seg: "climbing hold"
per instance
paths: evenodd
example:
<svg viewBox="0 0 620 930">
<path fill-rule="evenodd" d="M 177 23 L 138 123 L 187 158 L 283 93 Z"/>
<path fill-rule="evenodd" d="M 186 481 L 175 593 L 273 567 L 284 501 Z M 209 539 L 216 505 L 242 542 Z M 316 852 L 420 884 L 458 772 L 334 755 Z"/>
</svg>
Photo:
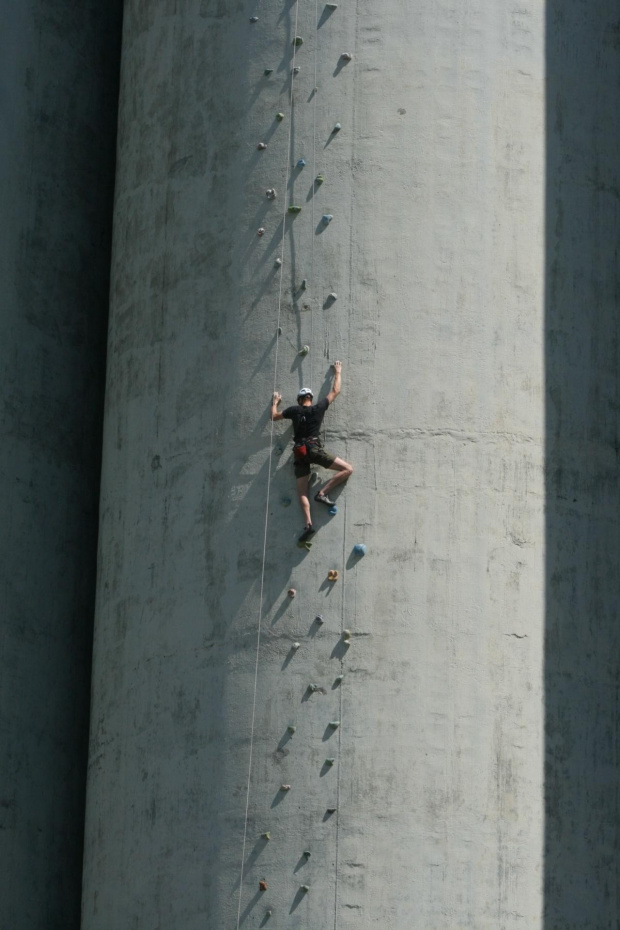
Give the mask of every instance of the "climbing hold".
<svg viewBox="0 0 620 930">
<path fill-rule="evenodd" d="M 306 290 L 307 288 L 307 279 L 304 278 L 301 283 L 301 288 L 302 290 Z"/>
<path fill-rule="evenodd" d="M 300 68 L 299 66 L 295 66 L 294 68 L 293 66 L 292 73 L 295 75 L 299 74 L 300 70 Z"/>
<path fill-rule="evenodd" d="M 285 506 L 289 506 L 291 502 L 289 498 L 283 498 L 282 502 Z M 278 336 L 282 335 L 282 327 L 278 326 L 277 330 Z M 277 452 L 278 451 L 281 455 L 281 451 L 283 451 L 279 445 Z"/>
<path fill-rule="evenodd" d="M 325 622 L 323 616 L 321 615 L 317 615 L 315 618 L 315 622 L 319 625 L 321 625 Z"/>
<path fill-rule="evenodd" d="M 301 206 L 291 205 L 288 208 L 288 212 L 291 214 L 297 214 L 301 212 L 302 208 Z"/>
<path fill-rule="evenodd" d="M 287 594 L 288 592 L 288 595 L 291 599 L 295 597 L 297 592 L 296 593 L 296 589 L 292 588 L 289 588 Z"/>
<path fill-rule="evenodd" d="M 258 229 L 257 232 L 258 237 L 262 237 L 264 235 L 265 231 L 265 229 L 261 227 L 261 228 Z"/>
<path fill-rule="evenodd" d="M 291 790 L 291 786 L 286 784 L 282 784 L 280 790 L 284 792 L 289 792 L 287 791 Z"/>
<path fill-rule="evenodd" d="M 271 837 L 270 832 L 263 832 L 265 833 L 261 834 L 262 838 L 268 841 L 272 838 Z"/>
<path fill-rule="evenodd" d="M 338 509 L 336 505 L 332 506 L 328 511 L 330 515 L 335 515 L 338 513 Z"/>
<path fill-rule="evenodd" d="M 338 121 L 333 128 L 332 133 L 336 133 L 340 131 L 342 128 L 341 124 Z"/>
<path fill-rule="evenodd" d="M 296 728 L 294 725 L 290 725 L 288 726 L 287 727 L 287 734 L 288 732 L 291 736 L 292 735 L 296 732 Z"/>
<path fill-rule="evenodd" d="M 258 22 L 258 16 L 254 16 L 250 17 L 250 23 L 254 23 Z"/>
<path fill-rule="evenodd" d="M 275 259 L 274 265 L 277 267 L 281 266 L 282 264 L 282 259 L 278 257 L 278 258 Z M 280 330 L 282 329 L 280 328 L 279 328 Z"/>
<path fill-rule="evenodd" d="M 284 115 L 282 112 L 278 112 L 276 115 L 276 120 L 280 122 L 284 120 Z"/>
<path fill-rule="evenodd" d="M 327 808 L 326 811 L 329 814 L 334 814 L 337 810 L 338 809 L 334 807 L 332 808 Z"/>
<path fill-rule="evenodd" d="M 277 193 L 275 189 L 267 189 L 266 194 L 267 199 L 272 200 L 276 199 L 277 195 Z"/>
<path fill-rule="evenodd" d="M 320 685 L 313 683 L 309 684 L 309 688 L 313 693 L 318 692 L 322 690 Z"/>
<path fill-rule="evenodd" d="M 263 142 L 259 142 L 261 143 L 258 143 L 257 148 L 259 150 L 265 150 L 267 146 L 267 144 Z"/>
<path fill-rule="evenodd" d="M 300 647 L 300 643 L 298 642 L 294 642 L 291 647 L 291 648 L 293 651 L 297 651 Z"/>
<path fill-rule="evenodd" d="M 300 168 L 300 169 L 305 167 L 306 166 L 306 162 L 304 158 L 300 158 L 297 163 L 297 167 Z"/>
<path fill-rule="evenodd" d="M 304 357 L 308 354 L 310 350 L 309 346 L 305 345 L 299 350 L 298 355 Z"/>
<path fill-rule="evenodd" d="M 293 43 L 296 47 L 300 47 L 303 43 L 303 38 L 299 36 L 296 36 L 293 41 Z"/>
<path fill-rule="evenodd" d="M 341 54 L 341 59 L 345 61 L 351 61 L 353 56 L 349 53 L 345 52 Z"/>
<path fill-rule="evenodd" d="M 324 214 L 322 217 L 322 221 L 325 226 L 329 225 L 333 219 L 333 215 L 329 214 Z"/>
<path fill-rule="evenodd" d="M 354 547 L 354 551 L 355 555 L 360 556 L 364 556 L 366 553 L 366 546 L 363 544 L 356 544 Z"/>
<path fill-rule="evenodd" d="M 340 721 L 330 721 L 328 725 L 331 729 L 335 730 L 336 729 L 340 726 Z"/>
<path fill-rule="evenodd" d="M 272 915 L 272 910 L 267 910 L 265 914 L 265 918 L 267 919 L 271 917 Z"/>
<path fill-rule="evenodd" d="M 332 292 L 328 295 L 330 300 L 335 301 L 337 300 L 338 296 L 336 292 Z"/>
<path fill-rule="evenodd" d="M 326 3 L 326 7 L 331 10 L 336 10 L 338 6 L 338 4 L 329 2 L 331 3 Z"/>
<path fill-rule="evenodd" d="M 339 574 L 337 570 L 329 570 L 328 573 L 328 580 L 332 582 L 336 582 L 338 580 Z"/>
<path fill-rule="evenodd" d="M 272 74 L 273 73 L 273 69 L 264 69 L 264 76 L 268 76 Z"/>
<path fill-rule="evenodd" d="M 302 885 L 301 887 L 301 891 L 304 893 L 308 893 L 310 889 L 311 888 L 307 885 Z"/>
<path fill-rule="evenodd" d="M 336 676 L 335 680 L 335 684 L 341 684 L 344 678 L 344 675 L 341 674 L 341 675 Z"/>
<path fill-rule="evenodd" d="M 311 856 L 311 851 L 308 850 L 304 850 L 303 855 L 306 859 L 309 859 Z"/>
<path fill-rule="evenodd" d="M 266 891 L 268 887 L 266 880 L 260 880 L 259 883 L 259 887 L 260 891 Z"/>
<path fill-rule="evenodd" d="M 320 186 L 320 185 L 324 183 L 325 177 L 324 179 L 324 175 L 320 174 L 315 178 L 315 183 Z"/>
<path fill-rule="evenodd" d="M 335 758 L 327 758 L 324 764 L 329 767 L 332 767 L 335 763 Z"/>
<path fill-rule="evenodd" d="M 345 639 L 349 639 L 352 635 L 352 631 L 348 629 L 344 629 L 342 632 L 342 638 Z"/>
</svg>

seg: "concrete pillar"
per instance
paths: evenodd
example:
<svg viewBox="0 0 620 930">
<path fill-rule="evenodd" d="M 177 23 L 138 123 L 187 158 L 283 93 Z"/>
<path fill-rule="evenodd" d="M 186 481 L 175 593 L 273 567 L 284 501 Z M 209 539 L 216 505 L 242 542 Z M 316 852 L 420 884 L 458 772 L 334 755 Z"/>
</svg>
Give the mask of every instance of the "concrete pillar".
<svg viewBox="0 0 620 930">
<path fill-rule="evenodd" d="M 336 10 L 310 3 L 130 3 L 126 7 L 103 480 L 83 914 L 84 930 L 152 926 L 190 930 L 239 926 L 512 930 L 544 924 L 545 440 L 545 8 L 527 0 L 518 9 L 494 2 L 341 2 Z M 326 394 L 333 360 L 343 360 L 343 392 L 325 418 L 326 445 L 357 468 L 332 517 L 314 506 L 319 531 L 309 553 L 294 545 L 301 525 L 290 459 L 290 432 L 267 419 L 274 384 L 291 404 L 302 384 Z M 368 546 L 361 560 L 352 553 L 356 542 Z"/>
<path fill-rule="evenodd" d="M 0 925 L 18 930 L 78 929 L 80 918 L 81 876 L 100 459 L 121 11 L 119 3 L 22 0 L 2 5 L 0 39 L 1 131 L 0 316 L 0 735 Z"/>
</svg>

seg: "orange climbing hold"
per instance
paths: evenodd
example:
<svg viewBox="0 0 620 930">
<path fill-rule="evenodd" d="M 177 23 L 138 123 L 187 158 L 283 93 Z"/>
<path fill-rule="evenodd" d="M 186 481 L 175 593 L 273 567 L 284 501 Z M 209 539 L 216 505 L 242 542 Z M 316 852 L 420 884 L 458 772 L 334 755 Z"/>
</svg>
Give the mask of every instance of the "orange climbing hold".
<svg viewBox="0 0 620 930">
<path fill-rule="evenodd" d="M 332 582 L 336 582 L 338 580 L 339 576 L 339 572 L 336 570 L 329 570 L 328 573 L 328 581 Z"/>
</svg>

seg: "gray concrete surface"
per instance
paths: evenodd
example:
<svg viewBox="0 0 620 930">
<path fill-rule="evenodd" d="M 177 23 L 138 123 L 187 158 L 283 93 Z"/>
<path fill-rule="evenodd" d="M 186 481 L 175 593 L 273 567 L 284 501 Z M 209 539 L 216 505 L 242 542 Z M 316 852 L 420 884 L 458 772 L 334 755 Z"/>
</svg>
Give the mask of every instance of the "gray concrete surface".
<svg viewBox="0 0 620 930">
<path fill-rule="evenodd" d="M 562 449 L 545 447 L 545 355 L 554 331 L 549 312 L 547 114 L 557 104 L 547 95 L 545 32 L 556 28 L 558 49 L 580 43 L 579 21 L 545 21 L 545 6 L 535 2 L 341 2 L 333 13 L 311 3 L 126 2 L 103 471 L 83 904 L 83 929 L 264 927 L 510 930 L 561 926 L 568 903 L 548 900 L 561 881 L 562 860 L 545 863 L 545 846 L 580 844 L 581 819 L 559 810 L 559 835 L 545 827 L 545 689 L 553 685 L 545 667 L 546 619 L 552 608 L 547 550 L 559 545 L 567 523 L 546 521 L 546 450 L 561 464 Z M 267 406 L 274 383 L 280 278 L 274 263 L 284 244 L 276 384 L 290 401 L 302 383 L 326 392 L 331 361 L 343 359 L 343 393 L 326 418 L 326 443 L 357 467 L 334 518 L 317 513 L 320 531 L 309 554 L 294 547 L 299 530 L 287 430 L 275 427 L 272 464 Z M 580 776 L 567 785 L 566 808 L 598 770 L 571 742 L 571 721 L 563 729 Z M 574 626 L 604 596 L 593 584 L 575 594 Z M 607 795 L 596 812 L 608 855 L 617 848 Z M 614 902 L 581 916 L 582 927 L 613 926 Z M 616 720 L 606 694 L 589 702 L 589 719 Z M 292 111 L 289 100 L 292 39 L 302 35 Z M 610 345 L 605 388 L 613 395 L 612 330 L 596 331 L 600 346 Z M 591 88 L 610 73 L 597 56 L 585 57 Z M 578 290 L 573 313 L 598 287 L 594 274 Z M 601 510 L 618 501 L 610 480 L 597 499 Z M 596 174 L 601 145 L 591 145 L 582 164 Z M 570 250 L 555 254 L 559 280 L 569 273 Z M 303 212 L 281 226 L 288 193 Z M 583 518 L 596 533 L 599 510 L 590 507 Z M 610 4 L 593 5 L 613 31 Z M 358 541 L 369 547 L 361 562 L 350 554 Z M 596 878 L 617 887 L 611 865 Z M 340 645 L 344 628 L 354 631 L 351 647 Z M 325 581 L 330 567 L 342 574 L 333 587 Z M 243 843 L 250 753 L 247 842 Z M 326 694 L 308 694 L 309 682 L 321 684 Z M 596 257 L 586 244 L 583 268 Z M 288 172 L 301 156 L 308 167 Z M 569 689 L 570 668 L 558 672 Z"/>
<path fill-rule="evenodd" d="M 14 3 L 0 3 L 0 281 L 0 653 L 0 927 L 12 930 L 68 930 L 79 927 L 91 645 L 94 608 L 95 564 L 109 266 L 121 7 L 119 3 L 24 0 Z"/>
</svg>

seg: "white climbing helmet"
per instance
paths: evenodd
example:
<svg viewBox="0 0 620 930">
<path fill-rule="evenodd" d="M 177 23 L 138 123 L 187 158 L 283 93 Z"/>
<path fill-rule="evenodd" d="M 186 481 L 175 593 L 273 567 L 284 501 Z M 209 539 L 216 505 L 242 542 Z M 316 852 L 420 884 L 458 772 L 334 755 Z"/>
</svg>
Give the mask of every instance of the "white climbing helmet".
<svg viewBox="0 0 620 930">
<path fill-rule="evenodd" d="M 304 387 L 299 390 L 297 397 L 298 399 L 303 398 L 308 396 L 313 399 L 313 393 L 310 388 L 306 388 Z"/>
</svg>

